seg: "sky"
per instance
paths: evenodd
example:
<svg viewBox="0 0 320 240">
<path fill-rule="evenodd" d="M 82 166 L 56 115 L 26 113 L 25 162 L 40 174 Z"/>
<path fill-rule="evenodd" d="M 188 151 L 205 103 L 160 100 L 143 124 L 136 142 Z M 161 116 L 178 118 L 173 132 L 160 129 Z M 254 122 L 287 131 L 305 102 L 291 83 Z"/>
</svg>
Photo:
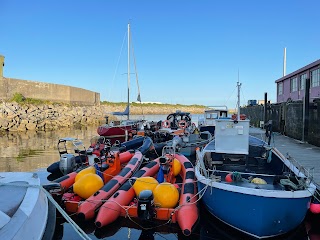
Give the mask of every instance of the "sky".
<svg viewBox="0 0 320 240">
<path fill-rule="evenodd" d="M 100 93 L 100 101 L 127 102 L 127 24 L 130 23 L 136 66 L 136 72 L 132 56 L 130 67 L 130 101 L 135 101 L 138 93 L 135 71 L 138 75 L 141 97 L 143 102 L 158 102 L 176 104 L 226 105 L 230 108 L 235 108 L 237 95 L 236 87 L 238 79 L 242 83 L 241 92 L 241 105 L 245 105 L 249 99 L 263 100 L 266 91 L 271 102 L 276 102 L 276 80 L 283 76 L 283 50 L 287 48 L 287 74 L 292 72 L 320 58 L 320 43 L 319 18 L 320 0 L 270 0 L 266 1 L 252 0 L 227 0 L 223 1 L 205 0 L 200 1 L 186 0 L 135 0 L 95 0 L 91 1 L 75 0 L 64 1 L 18 0 L 0 0 L 0 54 L 5 56 L 4 77 L 75 86 Z"/>
</svg>

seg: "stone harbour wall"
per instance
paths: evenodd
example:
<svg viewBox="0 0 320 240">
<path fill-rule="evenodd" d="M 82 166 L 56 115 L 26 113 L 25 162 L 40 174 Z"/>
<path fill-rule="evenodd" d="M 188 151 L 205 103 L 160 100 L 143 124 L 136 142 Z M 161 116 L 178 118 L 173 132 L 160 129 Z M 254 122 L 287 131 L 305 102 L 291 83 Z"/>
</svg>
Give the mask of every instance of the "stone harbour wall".
<svg viewBox="0 0 320 240">
<path fill-rule="evenodd" d="M 0 130 L 9 131 L 45 130 L 51 130 L 58 129 L 62 127 L 70 127 L 76 125 L 98 126 L 103 123 L 105 123 L 105 116 L 109 115 L 109 121 L 117 119 L 110 113 L 116 111 L 122 111 L 126 108 L 123 106 L 98 105 L 92 106 L 74 106 L 59 104 L 44 105 L 20 104 L 13 102 L 3 102 L 0 106 Z M 132 106 L 130 110 L 132 114 L 144 114 L 168 114 L 177 110 L 174 106 L 161 105 L 157 107 Z M 188 111 L 192 113 L 203 113 L 203 108 L 192 108 L 185 106 L 187 107 L 179 107 L 179 110 L 184 111 Z"/>
<path fill-rule="evenodd" d="M 78 124 L 86 125 L 99 124 L 103 119 L 103 113 L 99 107 L 99 106 L 82 107 L 78 106 L 78 107 L 58 105 L 21 105 L 14 103 L 3 103 L 1 108 L 0 119 L 0 130 L 17 131 L 36 130 L 57 129 L 61 127 L 69 127 Z"/>
<path fill-rule="evenodd" d="M 100 105 L 100 93 L 95 92 L 80 88 L 58 84 L 54 84 L 50 83 L 40 82 L 25 80 L 10 78 L 5 78 L 0 76 L 0 99 L 8 100 L 12 98 L 15 93 L 20 93 L 26 98 L 30 98 L 44 100 L 48 101 L 70 103 L 86 105 Z"/>
</svg>

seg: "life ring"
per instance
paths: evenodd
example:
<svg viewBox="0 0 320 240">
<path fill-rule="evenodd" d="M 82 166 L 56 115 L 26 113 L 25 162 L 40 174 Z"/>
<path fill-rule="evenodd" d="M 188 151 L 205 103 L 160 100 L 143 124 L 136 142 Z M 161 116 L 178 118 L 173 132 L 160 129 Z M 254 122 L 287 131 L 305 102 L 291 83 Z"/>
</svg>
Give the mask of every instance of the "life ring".
<svg viewBox="0 0 320 240">
<path fill-rule="evenodd" d="M 240 120 L 246 120 L 246 115 L 244 114 L 240 114 Z M 233 114 L 232 116 L 232 120 L 237 120 L 237 114 Z"/>
<path fill-rule="evenodd" d="M 184 120 L 180 120 L 178 124 L 179 128 L 184 129 L 187 127 L 187 122 Z"/>
<path fill-rule="evenodd" d="M 171 124 L 170 121 L 166 120 L 165 119 L 162 123 L 162 127 L 165 128 L 170 128 Z"/>
</svg>

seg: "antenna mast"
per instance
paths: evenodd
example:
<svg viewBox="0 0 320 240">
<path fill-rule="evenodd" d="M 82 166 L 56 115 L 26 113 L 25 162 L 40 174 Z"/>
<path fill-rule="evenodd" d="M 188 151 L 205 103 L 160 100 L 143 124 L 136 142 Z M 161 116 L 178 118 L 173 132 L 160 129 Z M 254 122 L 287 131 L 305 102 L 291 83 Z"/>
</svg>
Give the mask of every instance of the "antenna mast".
<svg viewBox="0 0 320 240">
<path fill-rule="evenodd" d="M 237 108 L 238 106 L 237 113 L 237 119 L 239 122 L 240 118 L 240 91 L 241 83 L 239 83 L 239 69 L 238 72 L 238 76 L 237 87 L 238 91 L 237 98 Z"/>
</svg>

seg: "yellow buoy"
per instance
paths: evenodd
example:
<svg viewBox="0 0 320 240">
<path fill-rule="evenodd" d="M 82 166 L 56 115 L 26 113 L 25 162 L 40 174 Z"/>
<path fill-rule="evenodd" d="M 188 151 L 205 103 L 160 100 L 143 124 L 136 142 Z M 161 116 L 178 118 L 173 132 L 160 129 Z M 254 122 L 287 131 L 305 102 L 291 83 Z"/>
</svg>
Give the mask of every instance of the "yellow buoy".
<svg viewBox="0 0 320 240">
<path fill-rule="evenodd" d="M 81 197 L 85 199 L 89 198 L 92 195 L 97 191 L 104 185 L 103 181 L 101 177 L 94 173 L 88 173 L 79 179 L 78 181 L 74 183 L 73 188 L 74 193 L 78 194 Z"/>
<path fill-rule="evenodd" d="M 87 174 L 91 173 L 95 174 L 96 172 L 96 170 L 94 166 L 89 166 L 91 167 L 88 167 L 82 170 L 76 175 L 75 182 L 76 182 L 82 177 Z"/>
<path fill-rule="evenodd" d="M 133 186 L 135 193 L 137 197 L 141 191 L 145 190 L 149 190 L 153 191 L 154 188 L 159 184 L 157 180 L 155 178 L 151 177 L 139 177 L 141 178 L 137 178 Z"/>
<path fill-rule="evenodd" d="M 253 178 L 251 181 L 251 183 L 260 184 L 267 184 L 267 183 L 264 179 L 258 178 Z"/>
<path fill-rule="evenodd" d="M 176 176 L 180 173 L 181 169 L 181 163 L 175 158 L 173 162 L 173 172 L 174 176 Z"/>
<path fill-rule="evenodd" d="M 176 206 L 178 202 L 179 198 L 179 193 L 177 189 L 173 184 L 166 182 L 160 184 L 153 190 L 154 200 L 155 205 L 164 208 L 172 208 Z"/>
</svg>

